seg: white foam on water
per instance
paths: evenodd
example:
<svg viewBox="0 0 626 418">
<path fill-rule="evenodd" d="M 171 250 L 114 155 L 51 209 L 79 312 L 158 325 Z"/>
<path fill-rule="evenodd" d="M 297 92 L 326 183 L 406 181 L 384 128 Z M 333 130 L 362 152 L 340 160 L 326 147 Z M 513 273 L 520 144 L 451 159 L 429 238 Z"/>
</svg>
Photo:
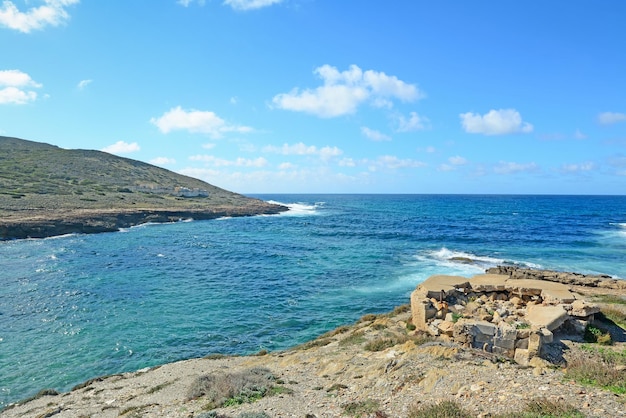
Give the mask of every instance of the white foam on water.
<svg viewBox="0 0 626 418">
<path fill-rule="evenodd" d="M 430 264 L 434 263 L 438 267 L 443 267 L 459 273 L 462 275 L 470 275 L 483 273 L 486 269 L 500 265 L 513 265 L 531 268 L 542 268 L 538 264 L 513 260 L 507 260 L 499 258 L 487 256 L 482 256 L 462 251 L 457 251 L 442 247 L 441 249 L 427 251 L 415 255 L 415 259 L 421 262 Z"/>
<path fill-rule="evenodd" d="M 309 204 L 301 202 L 291 203 L 284 203 L 270 200 L 269 203 L 285 206 L 289 208 L 289 210 L 281 213 L 277 216 L 310 216 L 319 214 L 319 209 L 325 205 L 325 202 L 316 202 L 313 204 Z"/>
</svg>

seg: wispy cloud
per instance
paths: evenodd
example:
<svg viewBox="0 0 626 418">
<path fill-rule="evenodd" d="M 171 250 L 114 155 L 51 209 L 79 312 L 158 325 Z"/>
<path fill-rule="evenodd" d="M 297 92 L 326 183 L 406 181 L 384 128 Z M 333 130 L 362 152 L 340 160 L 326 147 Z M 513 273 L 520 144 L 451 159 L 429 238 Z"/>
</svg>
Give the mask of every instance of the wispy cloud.
<svg viewBox="0 0 626 418">
<path fill-rule="evenodd" d="M 70 17 L 66 10 L 67 7 L 79 3 L 80 0 L 45 0 L 43 5 L 36 7 L 32 7 L 24 12 L 20 11 L 16 5 L 10 0 L 4 0 L 0 9 L 0 25 L 12 29 L 25 33 L 29 33 L 34 30 L 40 30 L 48 26 L 58 26 L 66 22 Z"/>
<path fill-rule="evenodd" d="M 421 161 L 416 160 L 412 159 L 402 159 L 396 156 L 390 155 L 383 155 L 374 160 L 369 160 L 363 161 L 368 167 L 370 171 L 377 171 L 380 169 L 390 169 L 394 170 L 404 168 L 418 168 L 425 167 L 427 164 Z"/>
<path fill-rule="evenodd" d="M 93 82 L 94 81 L 90 79 L 86 79 L 80 81 L 77 86 L 78 89 L 81 90 L 85 89 L 87 86 Z"/>
<path fill-rule="evenodd" d="M 626 121 L 626 113 L 614 112 L 603 112 L 598 115 L 598 123 L 605 125 L 617 123 Z"/>
<path fill-rule="evenodd" d="M 25 104 L 37 100 L 37 93 L 31 89 L 36 88 L 41 88 L 42 84 L 35 82 L 28 74 L 18 70 L 5 70 L 0 72 L 0 104 Z"/>
<path fill-rule="evenodd" d="M 397 127 L 396 130 L 398 132 L 409 132 L 422 130 L 427 129 L 429 122 L 428 118 L 421 116 L 415 112 L 411 112 L 408 118 L 401 115 L 396 116 Z"/>
<path fill-rule="evenodd" d="M 500 174 L 511 174 L 525 172 L 535 172 L 539 171 L 539 166 L 534 162 L 522 164 L 521 163 L 500 161 L 493 169 L 495 173 Z"/>
<path fill-rule="evenodd" d="M 284 144 L 281 147 L 270 145 L 263 148 L 263 152 L 285 155 L 315 156 L 318 156 L 324 160 L 339 156 L 344 152 L 337 147 L 326 146 L 319 148 L 313 145 L 309 146 L 301 142 L 292 145 Z"/>
<path fill-rule="evenodd" d="M 448 157 L 448 162 L 440 165 L 438 168 L 439 171 L 453 171 L 457 169 L 459 167 L 467 164 L 468 162 L 466 158 L 459 156 Z"/>
<path fill-rule="evenodd" d="M 284 0 L 225 0 L 223 4 L 231 7 L 235 10 L 244 11 L 263 8 L 276 4 L 280 3 Z"/>
<path fill-rule="evenodd" d="M 565 164 L 561 166 L 560 171 L 566 173 L 577 173 L 588 172 L 594 170 L 597 166 L 592 162 L 583 162 L 585 163 L 573 164 Z"/>
<path fill-rule="evenodd" d="M 164 157 L 157 157 L 149 161 L 150 164 L 157 165 L 161 166 L 172 165 L 176 163 L 176 160 L 172 158 Z"/>
<path fill-rule="evenodd" d="M 112 154 L 127 154 L 139 151 L 140 147 L 137 142 L 129 143 L 123 141 L 119 141 L 100 150 Z"/>
<path fill-rule="evenodd" d="M 225 133 L 232 132 L 245 133 L 252 132 L 252 128 L 245 126 L 229 124 L 224 120 L 211 111 L 185 110 L 179 106 L 171 109 L 158 118 L 151 118 L 150 122 L 156 126 L 162 133 L 166 134 L 178 130 L 184 130 L 193 133 L 197 133 L 206 134 L 214 138 L 219 138 Z"/>
<path fill-rule="evenodd" d="M 352 65 L 348 70 L 340 72 L 337 68 L 329 65 L 325 65 L 317 68 L 314 72 L 318 77 L 322 79 L 323 85 L 313 89 L 305 89 L 301 91 L 297 88 L 288 93 L 282 93 L 275 96 L 272 101 L 277 108 L 294 111 L 303 112 L 326 118 L 335 117 L 355 113 L 358 107 L 369 100 L 373 105 L 380 106 L 381 100 L 390 105 L 390 100 L 413 101 L 425 96 L 415 85 L 407 83 L 394 76 L 389 76 L 383 72 L 379 72 L 371 70 L 363 71 L 356 65 Z"/>
<path fill-rule="evenodd" d="M 266 166 L 268 162 L 265 158 L 261 157 L 254 159 L 248 159 L 240 157 L 234 160 L 229 160 L 223 159 L 210 155 L 195 155 L 188 158 L 192 161 L 196 161 L 205 163 L 207 165 L 215 167 L 257 167 L 257 168 Z"/>
<path fill-rule="evenodd" d="M 527 122 L 523 122 L 520 113 L 514 109 L 502 109 L 498 110 L 490 110 L 487 114 L 483 115 L 469 112 L 460 114 L 461 122 L 464 130 L 469 133 L 475 133 L 487 135 L 501 135 L 519 133 L 529 133 L 533 131 L 533 125 Z"/>
<path fill-rule="evenodd" d="M 364 136 L 373 141 L 391 141 L 392 139 L 391 137 L 376 130 L 371 129 L 367 127 L 361 127 L 361 132 Z"/>
</svg>

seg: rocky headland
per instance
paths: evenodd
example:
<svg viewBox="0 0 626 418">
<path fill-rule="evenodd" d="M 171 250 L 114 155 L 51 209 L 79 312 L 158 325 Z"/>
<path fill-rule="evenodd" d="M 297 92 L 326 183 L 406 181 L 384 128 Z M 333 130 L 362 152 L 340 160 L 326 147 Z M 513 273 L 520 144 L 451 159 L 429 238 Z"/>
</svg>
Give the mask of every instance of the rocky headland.
<svg viewBox="0 0 626 418">
<path fill-rule="evenodd" d="M 446 276 L 433 276 L 413 291 L 411 305 L 404 305 L 387 314 L 365 315 L 357 323 L 331 331 L 310 342 L 285 351 L 239 357 L 214 355 L 123 374 L 95 378 L 61 394 L 48 390 L 31 399 L 5 409 L 0 415 L 8 417 L 299 417 L 414 417 L 431 416 L 506 417 L 525 416 L 618 417 L 626 415 L 626 293 L 621 280 L 586 276 L 544 271 L 531 271 L 502 267 L 471 279 Z M 443 409 L 459 408 L 457 415 L 426 415 L 426 410 L 434 404 Z M 552 322 L 546 323 L 530 311 L 546 309 Z M 556 283 L 544 277 L 562 277 L 558 281 L 577 279 L 574 283 Z M 420 312 L 416 304 L 423 304 L 427 308 Z"/>
<path fill-rule="evenodd" d="M 92 150 L 67 150 L 47 144 L 0 136 L 0 240 L 28 238 L 40 238 L 75 233 L 90 233 L 109 232 L 148 222 L 174 222 L 186 219 L 205 220 L 228 216 L 250 216 L 264 214 L 275 214 L 288 210 L 286 207 L 251 198 L 219 188 L 203 181 L 175 173 L 146 163 Z"/>
</svg>

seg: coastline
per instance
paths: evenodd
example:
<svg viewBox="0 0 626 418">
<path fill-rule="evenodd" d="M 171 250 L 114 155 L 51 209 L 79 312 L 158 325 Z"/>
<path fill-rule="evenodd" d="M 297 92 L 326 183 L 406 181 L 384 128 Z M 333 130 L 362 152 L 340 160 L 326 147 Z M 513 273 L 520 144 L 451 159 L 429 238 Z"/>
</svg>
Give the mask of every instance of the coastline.
<svg viewBox="0 0 626 418">
<path fill-rule="evenodd" d="M 41 210 L 6 212 L 0 222 L 0 241 L 5 240 L 33 238 L 45 238 L 75 233 L 88 234 L 119 231 L 121 229 L 148 223 L 169 223 L 187 219 L 202 220 L 209 220 L 224 217 L 241 217 L 263 215 L 273 215 L 289 210 L 284 206 L 255 200 L 248 204 L 235 206 L 213 206 L 209 208 L 148 208 L 88 209 L 76 209 L 45 211 Z"/>
<path fill-rule="evenodd" d="M 509 412 L 534 399 L 547 398 L 574 405 L 588 416 L 624 416 L 625 395 L 614 395 L 604 390 L 568 381 L 562 369 L 545 361 L 537 361 L 529 367 L 521 367 L 488 353 L 433 339 L 420 344 L 413 338 L 409 327 L 411 312 L 406 305 L 386 314 L 366 315 L 355 324 L 340 327 L 304 344 L 284 351 L 245 356 L 210 355 L 204 358 L 186 360 L 131 372 L 95 378 L 74 387 L 72 391 L 62 394 L 50 390 L 41 392 L 39 397 L 10 405 L 0 412 L 1 416 L 46 416 L 75 417 L 95 414 L 99 416 L 178 416 L 199 417 L 208 410 L 206 398 L 188 396 L 200 375 L 215 375 L 248 371 L 254 368 L 265 368 L 286 388 L 285 392 L 250 403 L 210 409 L 224 416 L 235 413 L 263 411 L 270 416 L 284 417 L 301 416 L 334 417 L 344 415 L 347 405 L 356 405 L 369 401 L 387 416 L 405 416 L 416 401 L 423 404 L 452 400 L 459 402 L 477 414 Z M 533 274 L 534 279 L 565 282 L 575 294 L 587 296 L 603 294 L 626 296 L 626 281 L 603 277 L 541 270 L 515 269 L 499 266 L 496 271 L 521 276 Z M 380 350 L 367 348 L 368 344 L 382 339 L 391 340 L 395 343 Z M 578 342 L 558 341 L 571 352 L 579 352 Z M 616 346 L 626 352 L 626 343 L 622 341 Z"/>
</svg>

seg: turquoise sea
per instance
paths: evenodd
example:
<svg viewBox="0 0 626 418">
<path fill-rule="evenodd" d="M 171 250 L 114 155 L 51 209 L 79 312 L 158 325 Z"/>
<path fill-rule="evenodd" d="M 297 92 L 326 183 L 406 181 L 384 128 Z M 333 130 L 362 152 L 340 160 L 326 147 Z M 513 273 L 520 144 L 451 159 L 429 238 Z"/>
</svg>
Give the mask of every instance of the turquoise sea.
<svg viewBox="0 0 626 418">
<path fill-rule="evenodd" d="M 409 301 L 409 295 L 416 285 L 432 274 L 474 275 L 501 263 L 587 273 L 600 273 L 626 279 L 626 196 L 324 195 L 264 195 L 256 197 L 289 205 L 292 210 L 282 215 L 145 225 L 114 233 L 0 242 L 0 407 L 29 396 L 46 387 L 64 391 L 89 378 L 215 353 L 248 354 L 264 349 L 278 350 L 299 344 L 335 327 L 356 321 L 362 314 L 384 312 Z M 458 264 L 449 259 L 456 256 L 473 258 L 474 265 Z"/>
</svg>

